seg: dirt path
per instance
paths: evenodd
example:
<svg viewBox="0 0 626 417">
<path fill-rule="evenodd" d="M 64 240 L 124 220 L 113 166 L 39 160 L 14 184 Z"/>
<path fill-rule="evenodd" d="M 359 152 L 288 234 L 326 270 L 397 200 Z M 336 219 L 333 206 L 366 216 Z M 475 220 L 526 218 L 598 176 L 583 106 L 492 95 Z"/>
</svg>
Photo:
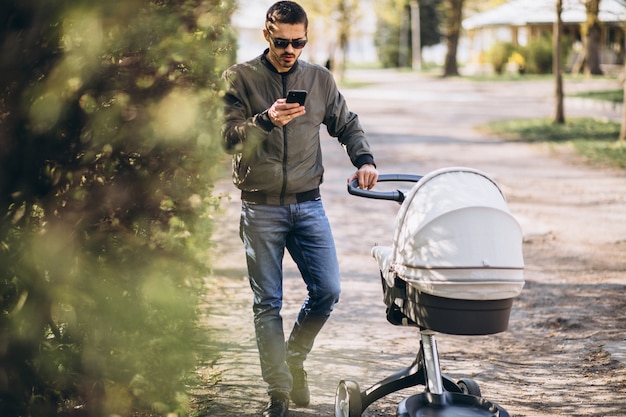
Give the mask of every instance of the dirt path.
<svg viewBox="0 0 626 417">
<path fill-rule="evenodd" d="M 512 416 L 626 416 L 626 366 L 608 353 L 619 351 L 626 336 L 626 175 L 622 172 L 585 166 L 575 156 L 554 153 L 546 146 L 498 141 L 474 130 L 474 126 L 496 119 L 548 117 L 552 114 L 551 82 L 478 83 L 460 79 L 445 80 L 412 74 L 359 71 L 348 77 L 375 82 L 366 88 L 344 90 L 351 108 L 360 114 L 382 173 L 424 173 L 446 166 L 468 166 L 485 171 L 495 178 L 506 194 L 512 211 L 523 226 L 526 287 L 515 302 L 508 331 L 494 336 L 468 337 L 438 335 L 442 369 L 453 378 L 471 377 L 479 382 L 484 397 L 502 405 Z M 367 200 L 346 195 L 345 180 L 352 172 L 345 155 L 333 139 L 324 141 L 326 174 L 322 193 L 338 247 L 343 283 L 342 299 L 319 338 L 307 365 L 313 401 L 309 408 L 294 408 L 290 417 L 334 416 L 334 393 L 340 379 L 354 379 L 363 390 L 411 362 L 418 349 L 417 330 L 392 326 L 386 323 L 377 267 L 369 254 L 372 244 L 390 244 L 397 203 Z M 240 203 L 227 179 L 217 187 L 235 197 L 225 205 L 216 240 L 215 275 L 209 278 L 206 323 L 216 358 L 201 369 L 208 386 L 198 394 L 198 407 L 208 416 L 232 417 L 257 416 L 266 399 L 259 368 L 250 308 L 251 292 L 247 283 L 243 253 L 237 232 Z M 305 291 L 292 262 L 286 262 L 284 318 L 287 326 L 292 323 Z M 385 397 L 369 407 L 362 416 L 395 416 L 398 402 L 421 387 Z M 566 103 L 566 116 L 585 115 L 615 116 L 591 107 Z M 614 88 L 580 81 L 566 83 L 566 90 Z"/>
</svg>

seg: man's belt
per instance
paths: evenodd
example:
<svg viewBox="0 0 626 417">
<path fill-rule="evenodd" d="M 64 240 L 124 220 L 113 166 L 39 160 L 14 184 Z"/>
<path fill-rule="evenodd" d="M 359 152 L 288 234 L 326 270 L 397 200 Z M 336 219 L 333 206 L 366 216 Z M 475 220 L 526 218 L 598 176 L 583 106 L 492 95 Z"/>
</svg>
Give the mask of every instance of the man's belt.
<svg viewBox="0 0 626 417">
<path fill-rule="evenodd" d="M 241 199 L 244 201 L 258 204 L 279 205 L 301 203 L 316 200 L 321 197 L 319 188 L 315 189 L 295 194 L 285 194 L 281 200 L 281 195 L 272 195 L 259 191 L 251 192 L 242 190 L 241 195 Z"/>
</svg>

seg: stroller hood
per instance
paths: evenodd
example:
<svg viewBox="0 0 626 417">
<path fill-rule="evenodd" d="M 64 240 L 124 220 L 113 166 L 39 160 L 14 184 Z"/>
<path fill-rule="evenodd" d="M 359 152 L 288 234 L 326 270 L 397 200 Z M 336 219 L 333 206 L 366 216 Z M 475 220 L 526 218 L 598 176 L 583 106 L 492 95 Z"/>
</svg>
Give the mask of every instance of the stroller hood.
<svg viewBox="0 0 626 417">
<path fill-rule="evenodd" d="M 524 284 L 523 277 L 522 234 L 521 228 L 508 209 L 505 198 L 497 184 L 484 173 L 470 168 L 445 168 L 426 175 L 408 193 L 396 217 L 392 247 L 375 247 L 372 252 L 388 285 L 392 286 L 395 279 L 400 278 L 428 294 L 449 298 L 475 300 L 492 300 L 512 298 L 520 293 Z"/>
</svg>

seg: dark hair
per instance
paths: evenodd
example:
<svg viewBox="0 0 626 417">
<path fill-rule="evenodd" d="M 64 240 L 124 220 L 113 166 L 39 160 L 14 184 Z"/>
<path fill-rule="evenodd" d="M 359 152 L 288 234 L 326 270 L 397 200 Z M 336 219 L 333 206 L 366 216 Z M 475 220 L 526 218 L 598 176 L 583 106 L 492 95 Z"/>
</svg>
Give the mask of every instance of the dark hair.
<svg viewBox="0 0 626 417">
<path fill-rule="evenodd" d="M 278 1 L 269 8 L 266 14 L 266 24 L 270 23 L 270 25 L 278 23 L 289 24 L 295 24 L 304 23 L 305 27 L 305 30 L 308 29 L 308 18 L 304 9 L 298 4 L 292 1 Z"/>
</svg>

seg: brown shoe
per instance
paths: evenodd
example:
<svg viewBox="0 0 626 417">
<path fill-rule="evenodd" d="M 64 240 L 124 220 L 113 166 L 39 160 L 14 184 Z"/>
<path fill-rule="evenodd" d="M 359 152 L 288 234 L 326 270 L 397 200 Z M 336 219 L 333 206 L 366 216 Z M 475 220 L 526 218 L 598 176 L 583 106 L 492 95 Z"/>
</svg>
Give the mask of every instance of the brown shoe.
<svg viewBox="0 0 626 417">
<path fill-rule="evenodd" d="M 270 399 L 266 407 L 262 411 L 262 417 L 285 417 L 287 414 L 289 406 L 289 399 L 288 395 L 280 393 L 270 393 Z"/>
</svg>

